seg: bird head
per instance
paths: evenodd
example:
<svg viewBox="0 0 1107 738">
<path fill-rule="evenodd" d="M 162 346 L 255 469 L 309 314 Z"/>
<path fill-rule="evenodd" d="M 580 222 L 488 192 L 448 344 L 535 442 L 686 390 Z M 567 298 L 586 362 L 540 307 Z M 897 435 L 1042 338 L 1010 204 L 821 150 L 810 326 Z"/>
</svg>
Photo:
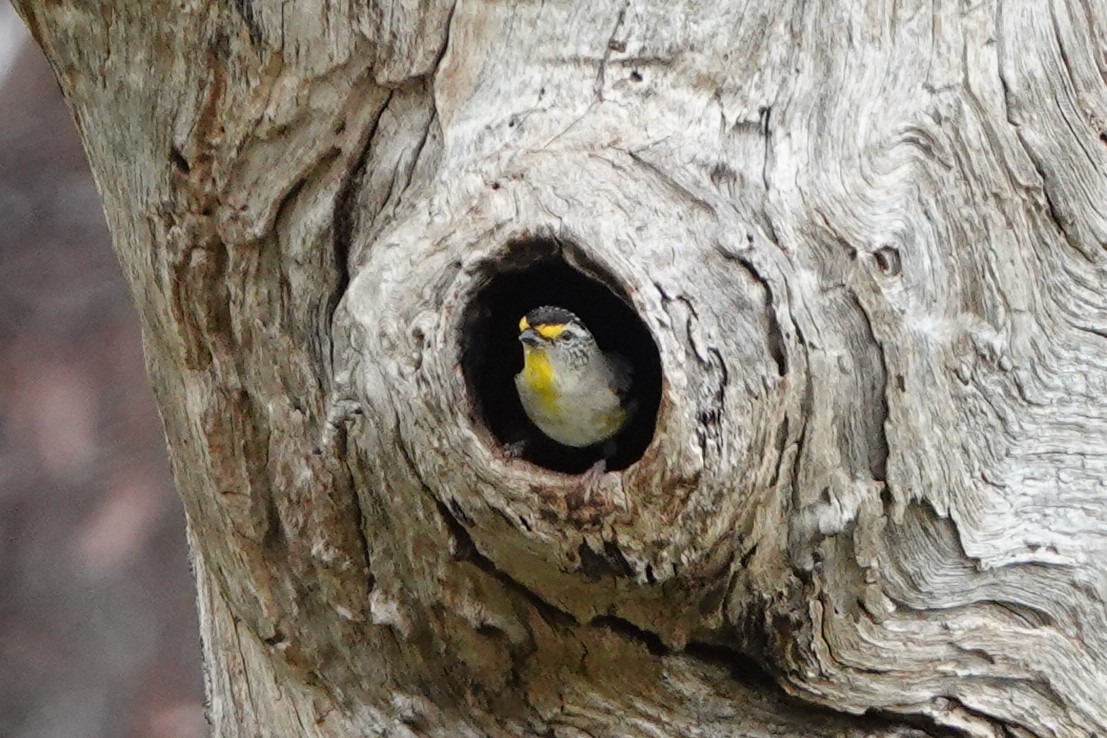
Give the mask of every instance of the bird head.
<svg viewBox="0 0 1107 738">
<path fill-rule="evenodd" d="M 530 356 L 534 351 L 556 356 L 585 356 L 595 345 L 595 339 L 578 316 L 563 308 L 554 306 L 542 306 L 529 311 L 519 322 L 519 341 L 523 344 L 525 355 Z"/>
</svg>

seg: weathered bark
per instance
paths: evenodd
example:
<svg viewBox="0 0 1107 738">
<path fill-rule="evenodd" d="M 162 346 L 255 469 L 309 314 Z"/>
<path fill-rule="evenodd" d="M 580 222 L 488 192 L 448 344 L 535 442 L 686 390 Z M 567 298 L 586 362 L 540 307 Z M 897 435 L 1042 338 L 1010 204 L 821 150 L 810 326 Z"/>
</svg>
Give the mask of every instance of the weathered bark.
<svg viewBox="0 0 1107 738">
<path fill-rule="evenodd" d="M 15 0 L 57 73 L 84 139 L 122 262 L 145 325 L 145 344 L 189 525 L 200 600 L 213 725 L 217 735 L 870 735 L 1077 736 L 1107 733 L 1107 19 L 1100 0 L 986 0 L 980 3 L 628 2 L 287 3 L 273 0 L 49 3 Z M 580 479 L 507 455 L 471 378 L 502 344 L 475 335 L 491 324 L 473 307 L 496 279 L 551 255 L 624 297 L 655 340 L 664 377 L 654 439 L 640 460 L 602 479 L 616 510 L 589 514 L 569 504 Z"/>
</svg>

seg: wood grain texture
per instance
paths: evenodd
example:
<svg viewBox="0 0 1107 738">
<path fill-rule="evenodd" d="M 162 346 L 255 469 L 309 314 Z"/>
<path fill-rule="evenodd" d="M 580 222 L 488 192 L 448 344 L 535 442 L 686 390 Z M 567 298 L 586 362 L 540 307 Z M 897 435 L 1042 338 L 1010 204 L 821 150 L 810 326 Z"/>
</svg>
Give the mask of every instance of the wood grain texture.
<svg viewBox="0 0 1107 738">
<path fill-rule="evenodd" d="M 100 187 L 117 248 L 145 324 L 145 342 L 194 546 L 214 728 L 218 735 L 638 736 L 843 735 L 1091 736 L 1107 732 L 1107 53 L 1107 7 L 1097 0 L 860 3 L 514 2 L 279 3 L 274 0 L 161 4 L 15 1 L 65 89 Z M 665 374 L 656 436 L 641 460 L 601 481 L 617 510 L 588 517 L 566 504 L 579 480 L 511 457 L 480 421 L 461 370 L 466 308 L 495 273 L 530 258 L 519 243 L 538 238 L 564 245 L 563 257 L 584 273 L 614 281 L 652 332 Z"/>
</svg>

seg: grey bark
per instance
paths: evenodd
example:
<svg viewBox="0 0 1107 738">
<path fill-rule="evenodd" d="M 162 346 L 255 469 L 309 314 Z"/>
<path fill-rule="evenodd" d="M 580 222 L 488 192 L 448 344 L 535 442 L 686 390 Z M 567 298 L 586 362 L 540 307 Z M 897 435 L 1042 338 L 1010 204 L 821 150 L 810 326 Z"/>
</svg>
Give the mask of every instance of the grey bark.
<svg viewBox="0 0 1107 738">
<path fill-rule="evenodd" d="M 188 525 L 199 595 L 213 729 L 216 735 L 637 736 L 852 735 L 1086 736 L 1107 734 L 1107 14 L 1100 0 L 985 0 L 979 3 L 631 2 L 290 3 L 273 0 L 51 3 L 14 0 L 54 67 L 80 129 L 136 303 Z M 562 245 L 571 264 L 623 291 L 658 343 L 665 378 L 655 440 L 640 461 L 601 480 L 616 509 L 586 516 L 567 502 L 579 480 L 509 456 L 483 424 L 461 370 L 467 307 L 492 274 L 529 257 L 511 245 L 537 236 Z"/>
</svg>

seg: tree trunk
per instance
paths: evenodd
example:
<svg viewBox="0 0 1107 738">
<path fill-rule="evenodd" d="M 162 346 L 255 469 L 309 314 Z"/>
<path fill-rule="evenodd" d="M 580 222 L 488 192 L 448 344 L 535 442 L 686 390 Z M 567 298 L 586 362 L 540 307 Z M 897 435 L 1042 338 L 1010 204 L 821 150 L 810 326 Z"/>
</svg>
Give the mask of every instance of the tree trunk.
<svg viewBox="0 0 1107 738">
<path fill-rule="evenodd" d="M 189 530 L 199 596 L 213 730 L 219 736 L 1031 736 L 1107 735 L 1107 8 L 1101 0 L 985 0 L 979 4 L 900 2 L 476 2 L 311 3 L 268 0 L 14 2 L 52 63 L 80 129 L 136 304 Z M 593 500 L 582 499 L 584 456 L 542 444 L 521 418 L 511 379 L 521 353 L 512 333 L 520 314 L 545 301 L 573 308 L 634 363 L 641 406 Z"/>
</svg>

